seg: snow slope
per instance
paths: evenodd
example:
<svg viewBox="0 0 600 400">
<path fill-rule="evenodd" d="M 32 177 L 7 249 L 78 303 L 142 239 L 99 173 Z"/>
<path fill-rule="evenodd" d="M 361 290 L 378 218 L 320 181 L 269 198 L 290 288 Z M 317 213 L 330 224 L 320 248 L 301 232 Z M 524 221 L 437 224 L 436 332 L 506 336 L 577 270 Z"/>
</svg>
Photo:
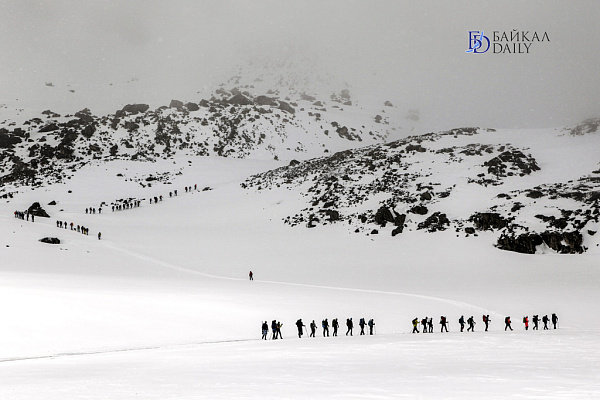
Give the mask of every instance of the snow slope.
<svg viewBox="0 0 600 400">
<path fill-rule="evenodd" d="M 267 191 L 245 190 L 239 185 L 248 175 L 280 166 L 278 162 L 194 157 L 176 158 L 153 163 L 93 161 L 62 183 L 38 188 L 18 187 L 13 197 L 0 203 L 0 298 L 3 320 L 0 330 L 0 397 L 14 399 L 129 398 L 262 398 L 274 393 L 280 398 L 461 398 L 467 395 L 479 398 L 597 398 L 600 394 L 598 381 L 600 317 L 595 312 L 599 298 L 598 251 L 577 255 L 542 254 L 528 255 L 494 249 L 494 234 L 483 232 L 467 239 L 450 231 L 430 233 L 417 231 L 395 237 L 356 235 L 340 224 L 309 229 L 290 228 L 282 219 L 305 202 L 298 192 L 281 188 Z M 313 338 L 297 339 L 294 324 L 299 317 L 307 324 L 337 317 L 342 325 L 339 338 Z M 592 149 L 570 173 L 555 160 L 552 148 L 535 154 L 556 182 L 595 166 Z M 524 331 L 521 317 L 555 313 L 561 318 L 559 331 Z M 377 331 L 374 337 L 345 336 L 344 320 L 374 317 Z M 140 208 L 89 215 L 84 209 L 128 197 L 144 199 Z M 31 222 L 14 219 L 12 211 L 24 209 L 37 200 L 52 217 Z M 259 342 L 261 321 L 281 320 L 284 340 Z M 412 318 L 434 317 L 435 334 L 410 335 Z M 459 333 L 456 322 L 461 315 L 476 317 L 476 333 Z M 58 219 L 90 227 L 90 236 L 55 227 Z M 169 172 L 171 180 L 143 187 L 137 178 Z M 541 147 L 533 135 L 513 132 L 511 143 Z M 439 316 L 448 315 L 451 333 L 439 334 Z M 61 238 L 61 245 L 49 245 L 37 241 L 46 235 Z M 490 332 L 483 332 L 481 318 L 483 312 L 492 318 Z M 514 332 L 504 332 L 502 319 L 512 316 Z M 147 198 L 162 195 L 164 201 L 150 205 Z M 197 185 L 200 190 L 186 193 L 183 187 Z M 247 281 L 248 270 L 255 272 L 255 281 Z M 178 188 L 178 196 L 170 198 L 168 192 Z M 579 138 L 565 138 L 567 144 Z"/>
</svg>

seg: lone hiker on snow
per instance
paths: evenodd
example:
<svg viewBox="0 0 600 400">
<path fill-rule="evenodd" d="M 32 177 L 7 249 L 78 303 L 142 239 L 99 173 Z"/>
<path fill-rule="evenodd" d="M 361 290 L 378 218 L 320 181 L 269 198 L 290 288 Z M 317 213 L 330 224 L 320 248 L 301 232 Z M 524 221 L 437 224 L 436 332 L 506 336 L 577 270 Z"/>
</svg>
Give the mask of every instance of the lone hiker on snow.
<svg viewBox="0 0 600 400">
<path fill-rule="evenodd" d="M 305 326 L 302 321 L 302 319 L 298 319 L 300 320 L 297 320 L 296 325 L 298 329 L 298 334 L 300 339 L 301 338 L 303 333 L 303 327 L 305 327 Z"/>
<path fill-rule="evenodd" d="M 249 280 L 253 280 L 253 273 L 251 270 L 249 273 Z"/>
<path fill-rule="evenodd" d="M 361 329 L 360 334 L 361 335 L 365 335 L 364 330 L 364 328 L 366 324 L 364 317 L 359 320 L 359 325 Z"/>
<path fill-rule="evenodd" d="M 488 327 L 489 323 L 491 320 L 489 319 L 489 315 L 483 315 L 483 321 L 485 324 L 485 329 L 486 333 L 488 331 Z"/>
<path fill-rule="evenodd" d="M 447 333 L 448 332 L 447 323 L 447 318 L 445 316 L 441 316 L 440 323 L 442 325 L 441 328 L 441 332 L 443 332 L 445 328 Z"/>
<path fill-rule="evenodd" d="M 327 337 L 329 337 L 329 324 L 327 318 L 322 321 L 323 335 L 324 338 L 327 334 Z"/>
<path fill-rule="evenodd" d="M 354 334 L 352 333 L 353 327 L 353 323 L 352 318 L 348 318 L 346 324 L 348 329 L 346 333 L 346 337 L 347 336 L 349 332 L 351 337 Z"/>
<path fill-rule="evenodd" d="M 312 322 L 310 324 L 311 332 L 310 337 L 315 337 L 316 327 L 317 327 L 315 322 L 313 319 Z"/>
<path fill-rule="evenodd" d="M 469 331 L 474 332 L 474 325 L 476 324 L 472 315 L 467 321 L 469 328 L 468 327 L 467 332 Z"/>
<path fill-rule="evenodd" d="M 508 329 L 513 330 L 511 326 L 511 321 L 510 316 L 507 316 L 505 319 L 505 332 Z"/>
<path fill-rule="evenodd" d="M 262 340 L 267 340 L 268 328 L 268 326 L 267 321 L 264 321 L 262 325 Z"/>
<path fill-rule="evenodd" d="M 412 333 L 419 333 L 418 326 L 419 323 L 418 318 L 414 318 L 412 321 L 413 327 L 413 329 Z"/>
</svg>

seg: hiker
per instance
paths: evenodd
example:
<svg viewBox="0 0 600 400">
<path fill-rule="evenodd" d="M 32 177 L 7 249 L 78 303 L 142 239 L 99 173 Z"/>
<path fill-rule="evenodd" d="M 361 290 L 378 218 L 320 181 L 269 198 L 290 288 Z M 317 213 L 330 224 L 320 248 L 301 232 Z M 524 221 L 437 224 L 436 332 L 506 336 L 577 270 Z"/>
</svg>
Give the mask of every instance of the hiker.
<svg viewBox="0 0 600 400">
<path fill-rule="evenodd" d="M 249 273 L 249 280 L 253 280 L 253 273 L 251 270 Z"/>
<path fill-rule="evenodd" d="M 542 321 L 544 324 L 544 328 L 542 329 L 547 330 L 549 329 L 547 325 L 549 321 L 549 319 L 547 315 L 544 315 L 543 319 L 542 317 Z"/>
<path fill-rule="evenodd" d="M 98 232 L 98 240 L 102 239 L 101 238 L 101 232 Z"/>
<path fill-rule="evenodd" d="M 423 330 L 422 331 L 423 333 L 427 333 L 427 325 L 428 317 L 426 317 L 420 321 Z"/>
<path fill-rule="evenodd" d="M 277 324 L 276 339 L 278 336 L 281 340 L 282 338 L 281 329 L 282 325 L 280 321 L 278 321 Z"/>
<path fill-rule="evenodd" d="M 468 327 L 467 332 L 469 331 L 474 332 L 474 325 L 476 324 L 472 315 L 467 321 L 469 328 Z"/>
<path fill-rule="evenodd" d="M 413 326 L 413 330 L 412 333 L 419 333 L 418 326 L 418 322 L 419 324 L 418 318 L 414 318 L 412 321 Z"/>
<path fill-rule="evenodd" d="M 556 314 L 554 312 L 552 315 L 552 322 L 555 330 L 556 329 L 557 329 L 558 318 Z"/>
<path fill-rule="evenodd" d="M 348 318 L 346 324 L 348 329 L 346 333 L 346 337 L 347 336 L 349 332 L 351 337 L 354 334 L 352 333 L 353 327 L 353 323 L 352 318 Z"/>
<path fill-rule="evenodd" d="M 86 208 L 85 211 L 86 214 L 88 214 L 88 208 Z"/>
<path fill-rule="evenodd" d="M 488 327 L 489 323 L 491 320 L 489 319 L 489 315 L 483 315 L 483 321 L 485 324 L 485 329 L 486 333 L 488 331 Z"/>
<path fill-rule="evenodd" d="M 373 335 L 373 329 L 375 324 L 373 319 L 370 319 L 368 322 L 369 330 L 369 334 L 372 335 Z"/>
<path fill-rule="evenodd" d="M 460 331 L 463 332 L 465 324 L 464 316 L 462 314 L 461 316 L 458 322 L 459 322 L 460 326 Z"/>
<path fill-rule="evenodd" d="M 267 340 L 268 328 L 267 321 L 264 321 L 262 325 L 262 339 L 260 340 Z"/>
<path fill-rule="evenodd" d="M 360 334 L 361 335 L 365 335 L 364 330 L 364 328 L 366 324 L 364 317 L 359 320 L 359 325 L 361 329 Z"/>
<path fill-rule="evenodd" d="M 311 332 L 310 337 L 315 337 L 316 328 L 316 324 L 314 320 L 312 320 L 311 324 L 310 322 L 310 326 Z"/>
<path fill-rule="evenodd" d="M 305 326 L 302 321 L 302 319 L 298 319 L 300 320 L 297 320 L 296 325 L 298 329 L 298 334 L 299 338 L 301 338 L 303 333 L 303 327 L 305 327 Z"/>
<path fill-rule="evenodd" d="M 332 320 L 332 324 L 333 332 L 332 336 L 338 336 L 337 333 L 339 325 L 338 322 L 337 318 L 336 318 Z"/>
<path fill-rule="evenodd" d="M 277 339 L 277 322 L 276 320 L 272 320 L 271 326 L 272 332 L 272 340 Z"/>
<path fill-rule="evenodd" d="M 505 332 L 508 329 L 513 330 L 511 326 L 511 321 L 510 316 L 507 316 L 505 319 Z"/>
<path fill-rule="evenodd" d="M 539 330 L 538 328 L 539 320 L 539 316 L 537 315 L 533 315 L 532 321 L 534 325 L 532 329 L 533 330 Z"/>
<path fill-rule="evenodd" d="M 428 322 L 429 332 L 429 333 L 433 333 L 433 318 L 429 318 Z"/>
<path fill-rule="evenodd" d="M 529 320 L 528 316 L 524 316 L 526 317 L 523 317 L 523 322 L 525 325 L 525 330 L 528 330 L 529 324 Z"/>
<path fill-rule="evenodd" d="M 322 321 L 323 335 L 324 338 L 327 334 L 327 337 L 329 337 L 329 324 L 327 318 Z"/>
<path fill-rule="evenodd" d="M 443 332 L 445 328 L 447 333 L 448 332 L 447 323 L 447 318 L 445 316 L 441 316 L 440 323 L 442 325 L 441 328 L 441 332 Z"/>
</svg>

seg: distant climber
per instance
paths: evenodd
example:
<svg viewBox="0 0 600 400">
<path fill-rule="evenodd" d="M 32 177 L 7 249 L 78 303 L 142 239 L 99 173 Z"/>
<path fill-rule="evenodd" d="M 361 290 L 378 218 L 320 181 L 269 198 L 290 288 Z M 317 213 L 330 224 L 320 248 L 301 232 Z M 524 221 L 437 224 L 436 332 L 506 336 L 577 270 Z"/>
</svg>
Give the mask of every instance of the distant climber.
<svg viewBox="0 0 600 400">
<path fill-rule="evenodd" d="M 339 324 L 337 318 L 334 318 L 332 321 L 332 325 L 333 331 L 332 336 L 338 336 L 337 333 L 339 326 Z"/>
<path fill-rule="evenodd" d="M 368 322 L 369 330 L 369 334 L 372 335 L 373 335 L 373 331 L 374 327 L 375 324 L 373 319 L 370 319 Z"/>
<path fill-rule="evenodd" d="M 253 280 L 253 273 L 251 270 L 249 273 L 249 280 Z"/>
<path fill-rule="evenodd" d="M 483 315 L 483 321 L 485 324 L 485 330 L 487 333 L 488 329 L 489 323 L 491 320 L 489 319 L 489 315 Z"/>
<path fill-rule="evenodd" d="M 547 330 L 549 329 L 548 326 L 549 319 L 547 315 L 544 315 L 543 319 L 542 317 L 542 321 L 544 324 L 544 328 L 542 329 Z"/>
<path fill-rule="evenodd" d="M 469 326 L 467 330 L 467 332 L 469 331 L 474 332 L 474 326 L 476 323 L 473 316 L 471 316 L 467 321 L 467 322 Z"/>
<path fill-rule="evenodd" d="M 448 332 L 447 321 L 447 320 L 446 316 L 441 316 L 440 320 L 441 328 L 441 332 L 445 331 L 444 330 L 445 328 L 446 332 Z"/>
<path fill-rule="evenodd" d="M 510 316 L 506 316 L 508 317 L 505 317 L 505 332 L 508 329 L 513 330 L 511 326 L 511 321 Z"/>
<path fill-rule="evenodd" d="M 460 326 L 460 331 L 463 332 L 464 330 L 465 322 L 464 317 L 462 314 L 461 316 L 458 322 L 459 322 Z"/>
<path fill-rule="evenodd" d="M 419 322 L 418 318 L 414 318 L 412 321 L 413 329 L 412 333 L 419 333 L 418 326 Z"/>
<path fill-rule="evenodd" d="M 315 322 L 313 319 L 311 323 L 310 322 L 310 326 L 311 332 L 310 337 L 315 337 L 316 327 L 317 327 Z"/>
<path fill-rule="evenodd" d="M 353 323 L 352 318 L 348 318 L 346 322 L 347 329 L 346 336 L 347 336 L 349 332 L 351 337 L 353 334 Z"/>
<path fill-rule="evenodd" d="M 360 329 L 361 327 L 360 335 L 365 335 L 364 330 L 365 325 L 366 327 L 366 323 L 364 318 L 360 318 L 359 323 Z"/>
<path fill-rule="evenodd" d="M 302 321 L 302 319 L 298 319 L 296 323 L 296 325 L 298 330 L 298 334 L 299 338 L 301 338 L 303 334 L 303 327 L 305 326 Z"/>
<path fill-rule="evenodd" d="M 266 321 L 264 321 L 262 325 L 262 340 L 267 340 L 268 329 L 268 325 Z"/>
<path fill-rule="evenodd" d="M 528 316 L 524 316 L 526 317 L 523 317 L 523 322 L 525 325 L 525 330 L 528 330 L 529 324 L 529 320 Z"/>
<path fill-rule="evenodd" d="M 539 316 L 537 315 L 533 315 L 532 321 L 534 325 L 532 329 L 533 330 L 539 330 L 538 328 L 539 320 Z"/>
<path fill-rule="evenodd" d="M 323 337 L 327 336 L 328 338 L 329 336 L 329 324 L 327 318 L 322 321 Z"/>
<path fill-rule="evenodd" d="M 557 315 L 554 312 L 552 315 L 552 322 L 554 329 L 557 329 L 558 319 Z"/>
</svg>

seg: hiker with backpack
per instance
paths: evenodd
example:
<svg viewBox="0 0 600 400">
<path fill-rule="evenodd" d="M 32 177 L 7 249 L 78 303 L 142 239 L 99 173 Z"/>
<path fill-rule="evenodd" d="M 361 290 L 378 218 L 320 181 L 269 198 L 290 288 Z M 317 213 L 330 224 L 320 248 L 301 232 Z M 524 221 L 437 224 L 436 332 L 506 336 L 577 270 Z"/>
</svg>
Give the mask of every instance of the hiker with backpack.
<svg viewBox="0 0 600 400">
<path fill-rule="evenodd" d="M 422 330 L 423 333 L 427 333 L 427 325 L 428 317 L 425 317 L 425 318 L 421 320 Z"/>
<path fill-rule="evenodd" d="M 505 317 L 505 332 L 508 329 L 513 330 L 511 326 L 511 321 L 510 316 L 506 316 L 508 317 Z"/>
<path fill-rule="evenodd" d="M 298 330 L 298 334 L 299 338 L 301 338 L 303 333 L 303 327 L 305 327 L 305 326 L 302 321 L 302 319 L 298 319 L 296 323 L 297 328 Z"/>
<path fill-rule="evenodd" d="M 373 331 L 374 327 L 375 324 L 373 319 L 370 319 L 368 323 L 369 329 L 369 334 L 372 335 L 373 335 Z"/>
<path fill-rule="evenodd" d="M 337 318 L 335 318 L 332 320 L 332 324 L 333 332 L 332 336 L 338 336 L 337 333 L 339 325 Z"/>
<path fill-rule="evenodd" d="M 412 321 L 413 327 L 413 329 L 412 333 L 419 333 L 418 326 L 419 323 L 418 318 L 414 318 Z"/>
<path fill-rule="evenodd" d="M 483 315 L 482 319 L 485 324 L 485 330 L 487 333 L 488 329 L 488 326 L 490 321 L 491 321 L 489 317 L 489 315 Z"/>
<path fill-rule="evenodd" d="M 547 330 L 549 329 L 547 325 L 549 321 L 549 319 L 547 315 L 544 315 L 543 319 L 542 317 L 542 321 L 544 324 L 544 328 L 542 329 Z"/>
<path fill-rule="evenodd" d="M 441 332 L 443 332 L 445 328 L 446 329 L 446 333 L 447 331 L 448 333 L 447 320 L 446 316 L 441 316 L 440 322 L 441 326 Z"/>
<path fill-rule="evenodd" d="M 310 327 L 311 331 L 310 337 L 315 337 L 316 327 L 317 327 L 315 322 L 314 320 L 310 323 Z"/>
<path fill-rule="evenodd" d="M 346 337 L 350 332 L 350 336 L 353 336 L 353 323 L 352 318 L 348 318 L 346 324 L 348 329 L 346 333 Z"/>
<path fill-rule="evenodd" d="M 469 326 L 467 329 L 467 333 L 469 331 L 474 332 L 474 326 L 476 323 L 473 316 L 471 316 L 467 321 L 467 322 Z"/>
<path fill-rule="evenodd" d="M 267 321 L 264 321 L 262 325 L 262 339 L 260 340 L 267 340 L 268 328 L 268 326 Z"/>
<path fill-rule="evenodd" d="M 280 337 L 278 338 L 282 339 L 281 329 L 282 325 L 282 323 L 278 321 L 277 323 L 276 334 L 275 338 Z"/>
<path fill-rule="evenodd" d="M 277 338 L 277 321 L 275 320 L 273 320 L 271 324 L 272 334 L 272 340 L 278 339 Z"/>
<path fill-rule="evenodd" d="M 329 324 L 327 318 L 322 321 L 323 336 L 324 338 L 327 334 L 327 337 L 329 337 Z"/>
<path fill-rule="evenodd" d="M 464 330 L 465 322 L 464 317 L 462 314 L 461 316 L 458 322 L 459 322 L 460 326 L 460 332 L 463 332 Z"/>
<path fill-rule="evenodd" d="M 529 324 L 529 320 L 528 316 L 524 316 L 526 317 L 523 317 L 523 322 L 525 325 L 525 330 L 528 330 Z"/>
<path fill-rule="evenodd" d="M 428 323 L 429 333 L 433 333 L 434 326 L 433 325 L 433 318 L 429 318 Z"/>
<path fill-rule="evenodd" d="M 533 330 L 539 330 L 538 328 L 539 320 L 539 316 L 537 315 L 533 315 L 532 321 L 534 325 L 532 329 Z"/>
<path fill-rule="evenodd" d="M 557 329 L 558 318 L 556 314 L 554 312 L 552 315 L 552 321 L 554 329 Z"/>
<path fill-rule="evenodd" d="M 360 335 L 365 335 L 364 330 L 365 325 L 366 327 L 366 323 L 364 318 L 360 318 L 359 323 L 360 329 L 361 327 Z"/>
</svg>

